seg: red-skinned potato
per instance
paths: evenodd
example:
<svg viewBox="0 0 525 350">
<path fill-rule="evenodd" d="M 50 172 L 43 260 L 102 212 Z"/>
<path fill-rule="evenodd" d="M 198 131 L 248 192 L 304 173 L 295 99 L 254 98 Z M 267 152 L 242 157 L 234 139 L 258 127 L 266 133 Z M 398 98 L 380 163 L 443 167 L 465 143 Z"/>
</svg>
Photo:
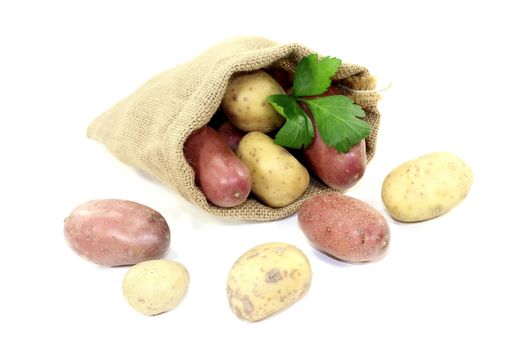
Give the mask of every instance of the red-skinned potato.
<svg viewBox="0 0 525 350">
<path fill-rule="evenodd" d="M 69 246 L 79 255 L 94 263 L 105 266 L 112 266 L 133 265 L 143 261 L 160 258 L 164 256 L 170 244 L 170 230 L 163 216 L 153 209 L 135 202 L 115 199 L 103 199 L 86 202 L 75 208 L 69 216 L 64 220 L 64 236 Z"/>
<path fill-rule="evenodd" d="M 310 170 L 314 172 L 319 179 L 328 186 L 334 189 L 343 190 L 347 190 L 353 186 L 363 177 L 366 167 L 366 146 L 364 140 L 350 147 L 349 153 L 340 153 L 334 148 L 324 143 L 319 134 L 317 127 L 314 121 L 315 136 L 310 146 L 305 149 L 303 153 L 308 164 Z"/>
<path fill-rule="evenodd" d="M 242 138 L 246 133 L 236 128 L 230 121 L 226 121 L 217 130 L 221 136 L 232 150 L 232 151 L 236 151 L 239 143 Z"/>
<path fill-rule="evenodd" d="M 374 261 L 385 255 L 390 239 L 390 232 L 388 224 L 383 216 L 376 210 L 365 202 L 337 193 L 328 193 L 313 197 L 304 202 L 298 212 L 299 224 L 304 234 L 315 248 L 337 259 L 348 262 L 361 262 Z"/>
<path fill-rule="evenodd" d="M 187 160 L 195 172 L 197 185 L 200 186 L 204 194 L 209 201 L 217 206 L 226 207 L 234 207 L 244 202 L 250 193 L 251 187 L 251 178 L 250 173 L 246 165 L 239 160 L 218 132 L 209 127 L 203 127 L 188 137 L 184 146 L 184 153 Z"/>
<path fill-rule="evenodd" d="M 303 152 L 305 158 L 311 171 L 315 173 L 317 177 L 329 187 L 340 190 L 346 190 L 355 185 L 363 176 L 367 165 L 366 152 L 366 145 L 364 140 L 352 146 L 348 153 L 339 153 L 335 148 L 328 145 L 323 141 L 320 135 L 315 121 L 310 112 L 305 104 L 301 104 L 302 108 L 306 111 L 312 122 L 315 130 L 315 136 L 311 143 Z M 342 91 L 338 87 L 331 86 L 321 97 L 342 94 Z"/>
</svg>

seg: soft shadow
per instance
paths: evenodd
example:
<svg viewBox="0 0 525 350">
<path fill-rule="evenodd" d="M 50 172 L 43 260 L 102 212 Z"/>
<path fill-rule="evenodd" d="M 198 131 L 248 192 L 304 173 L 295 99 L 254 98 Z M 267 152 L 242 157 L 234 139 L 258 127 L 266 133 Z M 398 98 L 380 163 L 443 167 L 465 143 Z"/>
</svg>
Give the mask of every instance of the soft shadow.
<svg viewBox="0 0 525 350">
<path fill-rule="evenodd" d="M 318 250 L 313 247 L 310 247 L 311 251 L 311 253 L 324 263 L 339 268 L 350 268 L 354 264 L 347 262 L 345 262 L 339 259 L 328 254 L 322 252 Z"/>
<path fill-rule="evenodd" d="M 194 227 L 201 227 L 209 225 L 225 225 L 229 226 L 244 225 L 248 223 L 256 223 L 251 221 L 217 216 L 207 212 L 202 208 L 195 204 L 191 203 L 187 201 L 178 194 L 176 194 L 180 199 L 181 202 L 184 202 L 184 210 L 193 218 L 192 223 Z"/>
<path fill-rule="evenodd" d="M 135 168 L 133 168 L 138 175 L 148 181 L 160 185 L 165 186 L 165 184 L 160 181 L 156 178 L 145 172 L 139 169 Z"/>
<path fill-rule="evenodd" d="M 177 260 L 178 256 L 178 255 L 172 247 L 170 246 L 168 251 L 162 259 L 173 260 Z"/>
<path fill-rule="evenodd" d="M 340 268 L 347 268 L 352 266 L 367 265 L 374 264 L 384 259 L 387 254 L 389 250 L 389 244 L 384 250 L 380 256 L 375 259 L 371 261 L 359 262 L 350 262 L 344 261 L 332 255 L 320 251 L 311 246 L 311 250 L 313 254 L 320 260 L 330 265 Z"/>
</svg>

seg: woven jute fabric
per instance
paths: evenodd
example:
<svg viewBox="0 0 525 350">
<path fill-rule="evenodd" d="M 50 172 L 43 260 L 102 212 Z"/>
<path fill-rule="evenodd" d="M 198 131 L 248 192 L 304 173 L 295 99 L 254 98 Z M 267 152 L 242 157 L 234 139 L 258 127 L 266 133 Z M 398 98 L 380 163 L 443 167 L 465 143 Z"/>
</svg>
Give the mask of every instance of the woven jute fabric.
<svg viewBox="0 0 525 350">
<path fill-rule="evenodd" d="M 261 68 L 278 67 L 293 73 L 299 60 L 313 51 L 297 43 L 281 44 L 260 37 L 244 37 L 230 40 L 213 47 L 194 59 L 153 77 L 137 90 L 94 120 L 89 126 L 87 132 L 88 137 L 101 143 L 120 160 L 153 176 L 177 191 L 187 200 L 212 214 L 225 217 L 255 221 L 269 221 L 286 217 L 296 212 L 302 202 L 315 195 L 332 190 L 313 178 L 307 190 L 296 202 L 281 208 L 271 208 L 252 198 L 243 204 L 233 208 L 222 208 L 210 204 L 195 183 L 194 172 L 184 158 L 183 149 L 184 142 L 191 133 L 207 124 L 218 110 L 230 78 L 236 73 L 253 71 Z M 368 161 L 374 155 L 380 116 L 377 107 L 379 95 L 375 90 L 375 80 L 364 67 L 344 62 L 333 79 L 335 84 L 343 88 L 366 112 L 365 119 L 371 124 L 372 132 L 366 141 Z"/>
</svg>

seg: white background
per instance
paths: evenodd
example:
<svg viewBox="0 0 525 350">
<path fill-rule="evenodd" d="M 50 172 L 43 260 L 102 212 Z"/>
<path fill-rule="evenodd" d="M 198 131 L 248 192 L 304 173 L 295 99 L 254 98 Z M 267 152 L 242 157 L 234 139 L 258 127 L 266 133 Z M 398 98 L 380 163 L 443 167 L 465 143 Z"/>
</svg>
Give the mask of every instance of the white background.
<svg viewBox="0 0 525 350">
<path fill-rule="evenodd" d="M 241 348 L 440 349 L 523 349 L 525 317 L 523 199 L 522 134 L 524 81 L 523 14 L 515 1 L 438 1 L 434 3 L 419 1 L 321 1 L 314 4 L 286 2 L 116 1 L 1 1 L 0 6 L 0 122 L 1 181 L 0 272 L 0 348 L 145 349 Z M 460 156 L 472 167 L 476 178 L 470 194 L 457 208 L 442 217 L 420 224 L 401 224 L 389 219 L 392 237 L 388 255 L 376 264 L 352 265 L 333 261 L 312 249 L 298 227 L 296 215 L 282 221 L 260 224 L 230 222 L 208 216 L 162 185 L 116 160 L 105 148 L 84 136 L 88 123 L 155 74 L 182 63 L 224 39 L 241 35 L 261 35 L 280 42 L 299 42 L 321 53 L 364 65 L 380 78 L 380 86 L 392 84 L 380 104 L 382 119 L 377 153 L 361 182 L 346 194 L 365 200 L 387 216 L 380 198 L 381 183 L 388 172 L 399 163 L 431 151 L 449 150 Z M 163 213 L 173 231 L 169 257 L 185 264 L 192 276 L 188 293 L 178 309 L 155 317 L 145 317 L 128 307 L 121 293 L 121 282 L 127 268 L 100 268 L 76 256 L 63 241 L 63 220 L 79 203 L 96 198 L 124 198 L 148 205 Z M 252 324 L 238 320 L 228 308 L 225 290 L 226 274 L 236 258 L 253 245 L 271 241 L 284 241 L 296 245 L 307 254 L 314 272 L 311 289 L 303 299 L 277 316 Z"/>
</svg>

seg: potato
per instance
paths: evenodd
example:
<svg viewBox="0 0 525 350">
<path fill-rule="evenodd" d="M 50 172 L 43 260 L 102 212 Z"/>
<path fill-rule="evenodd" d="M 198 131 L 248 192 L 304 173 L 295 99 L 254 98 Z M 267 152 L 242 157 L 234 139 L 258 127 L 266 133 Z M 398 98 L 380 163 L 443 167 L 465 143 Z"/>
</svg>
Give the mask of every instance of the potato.
<svg viewBox="0 0 525 350">
<path fill-rule="evenodd" d="M 246 252 L 235 262 L 228 275 L 227 282 L 227 294 L 230 307 L 239 318 L 249 321 L 256 321 L 265 318 L 294 303 L 306 293 L 310 285 L 312 274 L 310 263 L 302 251 L 291 245 L 284 243 L 267 243 L 255 247 Z"/>
<path fill-rule="evenodd" d="M 161 258 L 167 252 L 170 242 L 170 228 L 161 214 L 151 208 L 135 202 L 115 199 L 102 199 L 87 202 L 77 207 L 64 221 L 64 233 L 66 241 L 76 253 L 90 261 L 103 266 L 110 266 L 131 265 L 146 260 Z"/>
<path fill-rule="evenodd" d="M 390 172 L 383 182 L 382 191 L 382 199 L 388 212 L 394 219 L 404 222 L 414 222 L 432 219 L 445 213 L 454 207 L 466 197 L 471 187 L 473 180 L 473 174 L 468 165 L 454 154 L 446 152 L 438 152 L 424 155 L 416 159 L 405 162 Z"/>
<path fill-rule="evenodd" d="M 309 116 L 314 127 L 315 134 L 311 144 L 307 148 L 303 150 L 303 153 L 309 168 L 321 181 L 331 188 L 341 190 L 347 190 L 356 184 L 364 175 L 367 163 L 365 140 L 353 145 L 347 153 L 340 153 L 333 147 L 326 144 L 320 136 L 317 125 L 306 104 L 302 103 L 301 106 Z M 326 96 L 339 95 L 343 93 L 340 89 L 331 85 L 328 91 L 319 96 Z"/>
<path fill-rule="evenodd" d="M 389 245 L 390 235 L 389 227 L 384 217 L 376 210 L 365 202 L 337 193 L 327 193 L 310 198 L 302 204 L 298 212 L 299 225 L 311 244 L 317 249 L 340 260 L 348 262 L 364 262 L 376 260 L 384 256 Z"/>
<path fill-rule="evenodd" d="M 209 127 L 203 127 L 187 138 L 184 147 L 184 152 L 186 159 L 195 171 L 196 182 L 201 188 L 203 193 L 210 202 L 221 207 L 231 207 L 236 206 L 246 201 L 251 189 L 251 178 L 249 170 L 245 164 L 239 160 L 217 131 Z"/>
<path fill-rule="evenodd" d="M 319 134 L 317 127 L 314 122 L 315 134 L 312 144 L 303 151 L 309 168 L 313 171 L 321 181 L 331 188 L 341 190 L 347 190 L 356 184 L 364 175 L 367 163 L 365 142 L 364 140 L 350 147 L 349 153 L 340 153 L 334 148 L 324 143 Z"/>
<path fill-rule="evenodd" d="M 230 121 L 226 121 L 218 128 L 218 132 L 228 145 L 234 152 L 237 150 L 239 142 L 245 134 L 245 132 L 238 130 Z"/>
<path fill-rule="evenodd" d="M 250 132 L 243 137 L 240 142 L 237 151 L 238 157 L 247 165 L 250 170 L 252 181 L 252 191 L 258 198 L 271 207 L 283 207 L 293 202 L 301 196 L 309 185 L 309 175 L 307 169 L 301 164 L 284 148 L 274 143 L 273 139 L 266 135 L 260 132 Z"/>
<path fill-rule="evenodd" d="M 230 82 L 227 88 L 221 104 L 223 110 L 235 127 L 246 132 L 254 131 L 269 132 L 281 126 L 284 122 L 284 118 L 278 114 L 268 102 L 267 97 L 271 95 L 285 93 L 281 86 L 268 74 L 262 71 L 237 75 Z"/>
<path fill-rule="evenodd" d="M 145 315 L 156 315 L 174 309 L 181 301 L 186 293 L 189 282 L 189 275 L 187 269 L 181 264 L 177 262 L 169 260 L 148 260 L 140 263 L 130 268 L 124 278 L 122 286 L 124 296 L 129 305 L 139 312 Z"/>
</svg>

